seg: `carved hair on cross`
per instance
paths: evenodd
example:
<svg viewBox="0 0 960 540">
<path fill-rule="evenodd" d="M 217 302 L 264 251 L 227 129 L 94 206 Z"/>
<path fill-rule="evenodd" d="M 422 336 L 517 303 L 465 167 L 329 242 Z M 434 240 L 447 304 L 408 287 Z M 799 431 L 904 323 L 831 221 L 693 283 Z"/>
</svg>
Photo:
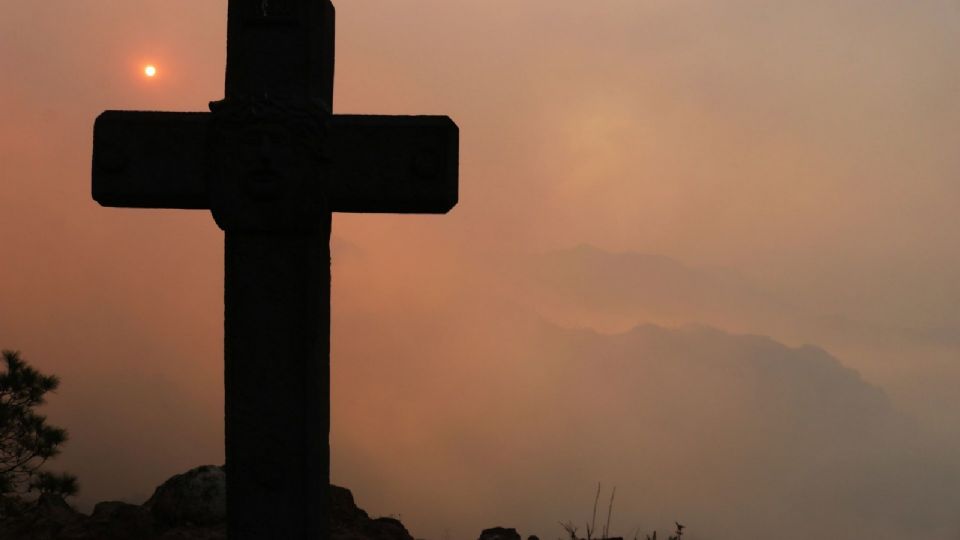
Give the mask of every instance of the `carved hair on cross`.
<svg viewBox="0 0 960 540">
<path fill-rule="evenodd" d="M 238 130 L 250 131 L 256 129 L 279 128 L 292 135 L 291 142 L 299 147 L 311 150 L 309 157 L 321 162 L 326 155 L 324 142 L 327 137 L 327 125 L 325 119 L 331 115 L 323 106 L 312 103 L 305 104 L 287 100 L 283 101 L 273 100 L 267 96 L 260 98 L 238 98 L 210 102 L 209 107 L 212 113 L 213 136 L 222 135 L 225 131 Z"/>
</svg>

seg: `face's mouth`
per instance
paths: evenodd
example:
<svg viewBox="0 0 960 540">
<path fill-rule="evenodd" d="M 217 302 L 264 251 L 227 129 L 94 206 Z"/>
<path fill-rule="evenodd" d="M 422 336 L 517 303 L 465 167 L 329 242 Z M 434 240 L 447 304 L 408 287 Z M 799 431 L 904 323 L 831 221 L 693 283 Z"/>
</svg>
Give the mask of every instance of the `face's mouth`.
<svg viewBox="0 0 960 540">
<path fill-rule="evenodd" d="M 245 186 L 247 190 L 255 199 L 264 200 L 271 200 L 275 199 L 281 194 L 283 186 L 283 177 L 277 170 L 270 168 L 257 168 L 250 172 L 245 177 Z"/>
</svg>

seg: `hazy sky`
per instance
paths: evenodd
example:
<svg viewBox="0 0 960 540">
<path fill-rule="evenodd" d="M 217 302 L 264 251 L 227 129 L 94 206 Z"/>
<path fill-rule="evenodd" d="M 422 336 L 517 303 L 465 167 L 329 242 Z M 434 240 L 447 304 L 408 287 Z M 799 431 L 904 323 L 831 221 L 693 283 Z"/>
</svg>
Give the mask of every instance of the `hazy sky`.
<svg viewBox="0 0 960 540">
<path fill-rule="evenodd" d="M 954 0 L 815 0 L 773 3 L 756 0 L 513 0 L 340 0 L 338 10 L 336 113 L 449 114 L 461 127 L 461 203 L 447 216 L 336 216 L 334 221 L 333 474 L 373 515 L 399 514 L 416 537 L 474 539 L 485 526 L 506 525 L 549 539 L 563 534 L 556 521 L 588 519 L 596 482 L 618 487 L 612 532 L 620 536 L 685 520 L 691 539 L 776 538 L 957 538 L 960 520 L 960 300 L 957 208 L 960 192 L 960 5 Z M 222 462 L 222 237 L 208 213 L 102 209 L 89 198 L 92 121 L 104 109 L 202 110 L 223 94 L 226 1 L 144 0 L 0 1 L 0 249 L 0 347 L 18 349 L 29 362 L 64 379 L 45 412 L 73 436 L 56 465 L 80 475 L 82 509 L 104 498 L 142 502 L 163 479 L 196 465 Z M 147 62 L 160 70 L 155 80 L 141 76 Z"/>
</svg>

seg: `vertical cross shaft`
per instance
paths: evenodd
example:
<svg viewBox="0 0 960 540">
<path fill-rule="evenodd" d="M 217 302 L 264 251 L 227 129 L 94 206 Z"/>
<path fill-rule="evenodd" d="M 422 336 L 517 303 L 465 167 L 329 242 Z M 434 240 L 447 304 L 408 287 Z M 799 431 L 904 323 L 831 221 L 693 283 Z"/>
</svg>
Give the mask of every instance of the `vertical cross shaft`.
<svg viewBox="0 0 960 540">
<path fill-rule="evenodd" d="M 328 515 L 325 491 L 329 482 L 329 319 L 330 269 L 328 226 L 324 231 L 290 235 L 227 233 L 225 243 L 225 354 L 228 539 L 326 539 Z"/>
<path fill-rule="evenodd" d="M 225 439 L 227 476 L 228 536 L 230 540 L 326 538 L 328 527 L 329 442 L 330 208 L 317 208 L 309 219 L 290 230 L 274 222 L 262 222 L 252 227 L 242 218 L 234 221 L 224 210 L 217 219 L 225 231 Z M 334 9 L 329 0 L 230 0 L 228 11 L 228 40 L 225 103 L 261 102 L 259 107 L 271 107 L 271 102 L 325 116 L 332 113 L 334 44 Z M 272 129 L 252 130 L 260 163 L 250 162 L 239 176 L 254 174 L 256 185 L 277 183 L 270 175 L 301 176 L 312 167 L 297 159 L 291 167 L 287 150 L 300 145 L 283 137 L 291 118 L 282 110 L 268 122 Z M 272 195 L 263 196 L 268 205 Z"/>
<path fill-rule="evenodd" d="M 328 112 L 332 111 L 335 37 L 335 9 L 329 0 L 229 0 L 227 58 L 225 93 L 227 100 L 266 96 L 278 100 L 315 100 Z"/>
</svg>

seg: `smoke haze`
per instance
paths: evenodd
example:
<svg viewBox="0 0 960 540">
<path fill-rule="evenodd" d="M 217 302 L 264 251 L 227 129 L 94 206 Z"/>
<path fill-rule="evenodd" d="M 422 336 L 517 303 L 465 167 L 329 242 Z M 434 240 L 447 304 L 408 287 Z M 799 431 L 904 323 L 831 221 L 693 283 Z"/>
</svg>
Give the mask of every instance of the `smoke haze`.
<svg viewBox="0 0 960 540">
<path fill-rule="evenodd" d="M 960 6 L 951 0 L 813 0 L 795 3 L 634 0 L 570 1 L 356 0 L 338 2 L 336 113 L 449 114 L 461 128 L 461 202 L 449 216 L 334 216 L 332 479 L 352 489 L 360 505 L 375 515 L 399 514 L 418 539 L 474 539 L 484 527 L 503 525 L 548 539 L 564 535 L 557 521 L 587 521 L 597 481 L 617 489 L 611 533 L 622 536 L 684 522 L 691 538 L 955 538 L 960 531 L 960 365 L 960 256 L 956 223 L 960 169 Z M 64 380 L 44 412 L 72 436 L 54 467 L 79 475 L 81 509 L 108 498 L 142 502 L 163 479 L 196 465 L 222 462 L 222 236 L 207 212 L 102 209 L 89 196 L 92 121 L 103 109 L 200 110 L 223 94 L 226 1 L 130 0 L 0 2 L 0 180 L 0 347 L 19 349 L 29 363 Z M 155 81 L 139 76 L 148 61 L 160 69 Z"/>
</svg>

